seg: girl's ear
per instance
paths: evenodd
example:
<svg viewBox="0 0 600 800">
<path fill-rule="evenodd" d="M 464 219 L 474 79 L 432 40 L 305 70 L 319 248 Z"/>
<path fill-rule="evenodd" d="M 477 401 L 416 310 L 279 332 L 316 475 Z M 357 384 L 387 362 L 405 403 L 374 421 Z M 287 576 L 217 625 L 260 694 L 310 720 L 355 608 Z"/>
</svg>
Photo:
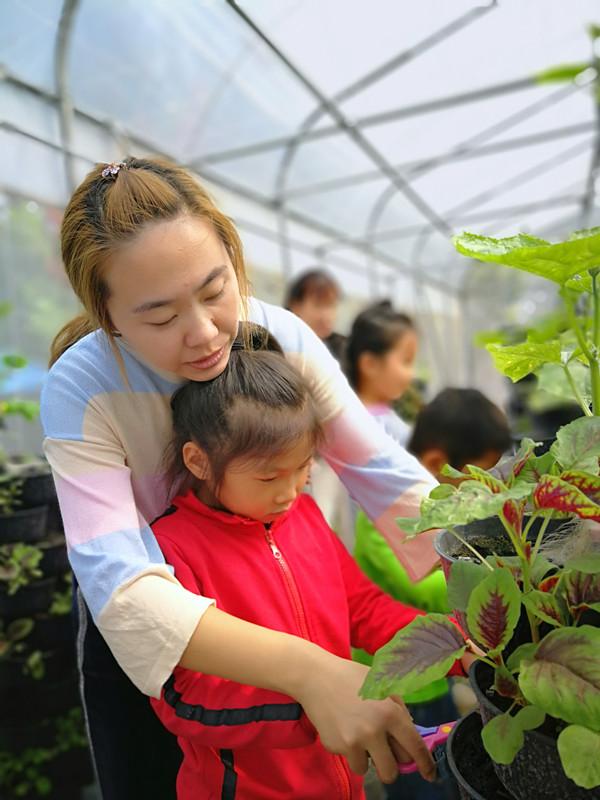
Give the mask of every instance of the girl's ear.
<svg viewBox="0 0 600 800">
<path fill-rule="evenodd" d="M 188 441 L 183 445 L 182 452 L 183 461 L 187 469 L 199 480 L 207 480 L 210 476 L 210 467 L 208 459 L 205 452 L 193 441 Z"/>
<path fill-rule="evenodd" d="M 380 369 L 381 367 L 380 361 L 377 355 L 369 351 L 363 351 L 358 358 L 357 364 L 359 377 L 360 375 L 370 380 Z"/>
</svg>

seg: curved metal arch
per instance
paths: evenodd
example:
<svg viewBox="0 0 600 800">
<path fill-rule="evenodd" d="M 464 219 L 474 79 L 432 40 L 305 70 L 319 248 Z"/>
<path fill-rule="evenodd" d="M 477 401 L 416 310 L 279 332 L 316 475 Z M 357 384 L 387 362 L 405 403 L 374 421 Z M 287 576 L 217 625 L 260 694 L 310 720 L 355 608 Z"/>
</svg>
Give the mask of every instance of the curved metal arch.
<svg viewBox="0 0 600 800">
<path fill-rule="evenodd" d="M 59 111 L 60 138 L 63 145 L 65 176 L 70 193 L 75 189 L 76 183 L 73 159 L 71 153 L 72 147 L 74 110 L 68 86 L 68 77 L 67 72 L 70 41 L 76 14 L 80 4 L 80 0 L 64 0 L 58 25 L 55 45 L 54 62 L 55 81 Z"/>
</svg>

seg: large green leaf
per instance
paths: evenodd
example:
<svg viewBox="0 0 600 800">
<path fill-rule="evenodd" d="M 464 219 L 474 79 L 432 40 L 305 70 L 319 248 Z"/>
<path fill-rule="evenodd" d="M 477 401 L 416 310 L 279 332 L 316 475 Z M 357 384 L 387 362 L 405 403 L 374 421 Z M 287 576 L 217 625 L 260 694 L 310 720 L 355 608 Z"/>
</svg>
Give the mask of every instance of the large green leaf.
<svg viewBox="0 0 600 800">
<path fill-rule="evenodd" d="M 483 564 L 470 561 L 457 560 L 453 562 L 450 569 L 450 573 L 447 585 L 447 592 L 448 604 L 451 609 L 465 612 L 467 608 L 470 595 L 472 591 L 490 572 Z"/>
<path fill-rule="evenodd" d="M 454 237 L 453 241 L 456 248 L 462 254 L 482 261 L 499 263 L 538 275 L 562 285 L 576 275 L 583 273 L 600 265 L 600 232 L 593 233 L 554 244 L 532 236 L 521 234 L 508 238 L 498 239 L 467 233 Z"/>
<path fill-rule="evenodd" d="M 600 476 L 594 475 L 589 473 L 576 470 L 566 470 L 559 475 L 560 479 L 576 488 L 596 504 L 600 503 Z"/>
<path fill-rule="evenodd" d="M 400 631 L 383 647 L 375 654 L 372 666 L 360 691 L 361 697 L 371 699 L 383 699 L 391 695 L 402 695 L 416 691 L 445 676 L 456 660 L 462 656 L 466 649 L 466 644 L 458 628 L 445 615 L 434 613 L 424 616 L 420 616 Z"/>
<path fill-rule="evenodd" d="M 549 363 L 560 364 L 561 360 L 560 342 L 556 340 L 549 343 L 540 343 L 526 342 L 511 346 L 503 346 L 495 344 L 490 344 L 486 348 L 492 357 L 496 368 L 500 372 L 515 382 L 530 374 L 535 372 L 545 364 Z"/>
<path fill-rule="evenodd" d="M 498 652 L 507 644 L 511 637 L 520 615 L 521 597 L 518 587 L 512 575 L 508 569 L 497 569 L 491 573 L 472 591 L 467 609 L 467 622 L 469 630 L 479 644 L 494 654 Z"/>
<path fill-rule="evenodd" d="M 578 402 L 562 365 L 554 363 L 547 363 L 537 371 L 538 383 L 538 388 L 560 399 L 572 402 Z M 572 378 L 583 400 L 589 407 L 592 401 L 590 369 L 578 361 L 574 361 L 568 367 Z"/>
<path fill-rule="evenodd" d="M 569 559 L 564 566 L 565 570 L 576 570 L 588 574 L 600 574 L 600 554 L 594 553 L 587 553 L 587 554 Z"/>
<path fill-rule="evenodd" d="M 560 628 L 553 631 L 541 641 L 532 659 L 522 661 L 519 682 L 522 691 L 527 700 L 551 715 L 570 723 L 581 724 L 594 730 L 600 730 L 600 629 L 585 625 L 578 628 Z"/>
<path fill-rule="evenodd" d="M 600 733 L 590 730 L 580 725 L 570 725 L 560 732 L 557 742 L 558 751 L 565 774 L 579 786 L 585 789 L 592 789 L 600 785 Z"/>
<path fill-rule="evenodd" d="M 594 475 L 598 475 L 598 459 L 600 455 L 600 417 L 581 417 L 559 429 L 557 433 L 557 438 L 549 451 L 564 470 L 575 470 L 588 472 Z"/>
<path fill-rule="evenodd" d="M 537 643 L 528 642 L 518 646 L 509 656 L 506 662 L 507 668 L 512 672 L 517 672 L 520 670 L 521 662 L 526 659 L 532 659 L 537 649 L 538 645 Z"/>
<path fill-rule="evenodd" d="M 486 751 L 496 763 L 507 765 L 512 762 L 524 743 L 524 735 L 522 727 L 517 720 L 508 713 L 504 713 L 491 719 L 482 729 L 481 736 Z"/>
<path fill-rule="evenodd" d="M 450 494 L 444 497 L 427 497 L 421 502 L 420 518 L 397 518 L 396 521 L 400 528 L 410 537 L 424 531 L 439 528 L 450 528 L 499 514 L 507 500 L 519 500 L 530 495 L 530 487 L 524 484 L 515 486 L 502 492 L 494 493 L 485 485 L 476 481 L 469 480 L 464 482 Z"/>
</svg>

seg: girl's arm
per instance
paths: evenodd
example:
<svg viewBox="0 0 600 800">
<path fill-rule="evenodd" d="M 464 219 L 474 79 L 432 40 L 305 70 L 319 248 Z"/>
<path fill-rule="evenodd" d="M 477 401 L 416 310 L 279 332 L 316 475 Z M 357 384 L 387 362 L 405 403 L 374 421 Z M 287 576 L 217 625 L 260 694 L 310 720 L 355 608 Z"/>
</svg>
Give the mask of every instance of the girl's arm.
<svg viewBox="0 0 600 800">
<path fill-rule="evenodd" d="M 433 546 L 434 533 L 426 533 L 407 541 L 395 522 L 396 517 L 418 516 L 421 501 L 437 483 L 429 472 L 388 435 L 372 417 L 351 389 L 338 364 L 321 341 L 298 317 L 283 309 L 253 299 L 250 307 L 252 320 L 266 327 L 277 338 L 287 357 L 307 378 L 323 418 L 326 437 L 321 453 L 341 479 L 352 498 L 357 501 L 384 536 L 414 582 L 429 573 L 439 560 Z"/>
</svg>

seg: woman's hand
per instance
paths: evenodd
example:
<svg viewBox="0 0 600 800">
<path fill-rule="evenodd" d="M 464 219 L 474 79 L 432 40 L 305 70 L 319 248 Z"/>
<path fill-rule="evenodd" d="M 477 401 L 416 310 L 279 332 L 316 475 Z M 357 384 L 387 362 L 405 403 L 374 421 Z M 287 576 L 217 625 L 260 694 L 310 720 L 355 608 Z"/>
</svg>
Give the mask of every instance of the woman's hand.
<svg viewBox="0 0 600 800">
<path fill-rule="evenodd" d="M 437 775 L 431 755 L 416 730 L 406 707 L 399 697 L 378 701 L 360 699 L 358 693 L 369 667 L 325 653 L 327 659 L 320 656 L 313 672 L 305 676 L 301 686 L 295 695 L 318 732 L 322 743 L 328 750 L 346 757 L 352 770 L 362 775 L 367 771 L 369 755 L 382 781 L 388 783 L 394 781 L 398 774 L 397 761 L 414 761 L 423 777 L 431 782 Z"/>
</svg>

